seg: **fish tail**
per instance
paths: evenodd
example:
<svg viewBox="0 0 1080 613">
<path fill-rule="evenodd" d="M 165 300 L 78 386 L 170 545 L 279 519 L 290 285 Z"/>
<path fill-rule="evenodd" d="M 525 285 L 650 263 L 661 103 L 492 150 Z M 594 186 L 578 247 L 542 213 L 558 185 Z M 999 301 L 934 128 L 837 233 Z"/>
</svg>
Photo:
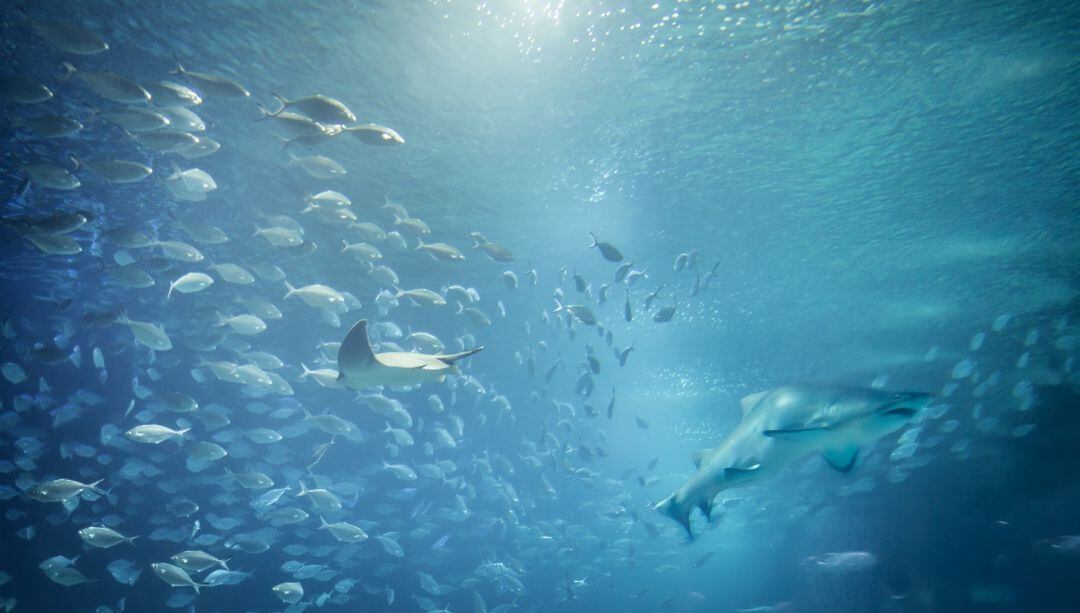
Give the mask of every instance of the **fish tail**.
<svg viewBox="0 0 1080 613">
<path fill-rule="evenodd" d="M 173 56 L 175 64 L 175 68 L 169 72 L 169 74 L 180 75 L 187 74 L 182 64 L 179 59 L 178 54 L 177 56 L 174 52 Z"/>
<path fill-rule="evenodd" d="M 260 117 L 255 121 L 261 121 L 269 118 L 276 117 L 285 109 L 283 108 L 276 111 L 271 111 L 265 106 L 261 103 L 256 103 L 260 111 Z"/>
<path fill-rule="evenodd" d="M 75 66 L 69 62 L 65 61 L 60 64 L 64 71 L 64 73 L 58 80 L 62 82 L 66 81 L 76 74 L 77 70 Z"/>
<path fill-rule="evenodd" d="M 287 294 L 285 295 L 283 299 L 286 299 L 295 294 L 297 290 L 287 280 L 283 281 L 285 285 L 287 290 Z"/>
<path fill-rule="evenodd" d="M 282 105 L 280 109 L 272 114 L 275 116 L 285 110 L 289 104 L 289 101 L 285 98 L 277 93 L 271 92 L 271 95 Z"/>
<path fill-rule="evenodd" d="M 102 496 L 107 496 L 107 492 L 102 491 L 99 487 L 96 487 L 104 481 L 104 479 L 100 479 L 88 485 L 88 489 Z"/>
<path fill-rule="evenodd" d="M 176 281 L 174 281 L 170 283 L 166 298 L 167 302 L 170 298 L 176 285 Z"/>
<path fill-rule="evenodd" d="M 588 247 L 593 248 L 597 247 L 598 243 L 597 239 L 594 233 L 590 232 L 589 231 L 590 238 L 591 236 L 592 244 Z"/>
</svg>

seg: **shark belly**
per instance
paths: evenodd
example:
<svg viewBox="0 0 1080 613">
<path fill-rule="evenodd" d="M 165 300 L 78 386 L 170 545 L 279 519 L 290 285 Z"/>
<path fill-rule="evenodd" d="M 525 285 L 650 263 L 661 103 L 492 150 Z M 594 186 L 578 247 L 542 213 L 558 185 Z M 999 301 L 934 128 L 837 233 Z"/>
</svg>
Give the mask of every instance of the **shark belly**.
<svg viewBox="0 0 1080 613">
<path fill-rule="evenodd" d="M 449 371 L 445 369 L 440 371 L 427 370 L 422 368 L 404 368 L 388 366 L 378 363 L 365 368 L 362 372 L 349 372 L 340 382 L 350 389 L 359 390 L 379 386 L 403 386 L 414 385 L 427 382 L 442 382 Z"/>
</svg>

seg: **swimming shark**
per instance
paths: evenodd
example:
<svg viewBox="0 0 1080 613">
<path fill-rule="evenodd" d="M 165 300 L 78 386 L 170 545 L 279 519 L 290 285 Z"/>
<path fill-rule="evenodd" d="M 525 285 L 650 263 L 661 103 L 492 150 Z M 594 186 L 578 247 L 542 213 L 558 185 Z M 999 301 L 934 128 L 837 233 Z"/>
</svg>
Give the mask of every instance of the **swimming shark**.
<svg viewBox="0 0 1080 613">
<path fill-rule="evenodd" d="M 710 518 L 714 496 L 723 490 L 748 484 L 776 474 L 790 461 L 812 452 L 819 452 L 836 471 L 847 472 L 855 467 L 860 448 L 904 426 L 929 404 L 932 396 L 924 393 L 906 392 L 893 393 L 881 390 L 827 385 L 793 384 L 750 395 L 741 400 L 742 422 L 716 448 L 699 450 L 691 455 L 698 472 L 668 497 L 652 507 L 674 519 L 693 537 L 689 515 L 695 506 Z"/>
<path fill-rule="evenodd" d="M 460 374 L 454 362 L 483 350 L 482 346 L 454 354 L 443 354 L 433 355 L 408 352 L 386 352 L 376 354 L 371 347 L 367 334 L 367 320 L 361 319 L 351 328 L 339 348 L 337 383 L 355 391 L 381 385 L 405 386 L 427 382 L 442 382 L 448 374 Z"/>
</svg>

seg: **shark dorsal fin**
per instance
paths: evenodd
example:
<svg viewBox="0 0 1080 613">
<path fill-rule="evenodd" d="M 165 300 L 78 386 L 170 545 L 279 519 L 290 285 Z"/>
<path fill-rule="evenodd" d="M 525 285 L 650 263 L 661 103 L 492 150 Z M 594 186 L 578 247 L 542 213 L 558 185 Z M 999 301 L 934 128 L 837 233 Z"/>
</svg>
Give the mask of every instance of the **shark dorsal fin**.
<svg viewBox="0 0 1080 613">
<path fill-rule="evenodd" d="M 713 449 L 709 448 L 705 448 L 696 451 L 691 454 L 691 458 L 696 468 L 700 468 L 702 464 L 706 463 L 713 452 Z"/>
<path fill-rule="evenodd" d="M 740 400 L 740 404 L 742 411 L 742 415 L 745 417 L 758 403 L 768 392 L 768 390 L 764 391 L 751 394 L 746 396 Z"/>
<path fill-rule="evenodd" d="M 850 471 L 854 468 L 858 457 L 859 449 L 858 445 L 847 445 L 842 447 L 824 449 L 821 453 L 832 468 L 840 472 L 846 473 Z"/>
<path fill-rule="evenodd" d="M 361 319 L 352 327 L 341 344 L 338 355 L 338 369 L 342 376 L 346 373 L 368 366 L 377 361 L 367 335 L 367 320 Z"/>
</svg>

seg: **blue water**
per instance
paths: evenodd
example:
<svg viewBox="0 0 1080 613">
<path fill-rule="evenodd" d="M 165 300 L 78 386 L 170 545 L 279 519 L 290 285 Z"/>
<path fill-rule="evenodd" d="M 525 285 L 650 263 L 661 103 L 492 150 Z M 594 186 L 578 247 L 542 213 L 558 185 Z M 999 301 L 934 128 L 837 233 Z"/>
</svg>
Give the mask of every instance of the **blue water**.
<svg viewBox="0 0 1080 613">
<path fill-rule="evenodd" d="M 20 365 L 26 376 L 0 378 L 0 604 L 21 611 L 269 611 L 289 608 L 271 589 L 310 564 L 302 601 L 286 610 L 375 611 L 1068 611 L 1080 606 L 1072 580 L 1080 570 L 1078 377 L 1076 368 L 1080 211 L 1077 206 L 1080 79 L 1079 4 L 1068 2 L 453 2 L 26 2 L 32 20 L 76 23 L 108 42 L 108 51 L 82 56 L 56 48 L 9 2 L 0 7 L 0 76 L 31 78 L 54 94 L 41 104 L 0 100 L 3 332 L 0 362 Z M 717 446 L 740 422 L 739 398 L 795 381 L 929 392 L 936 398 L 913 422 L 862 450 L 852 472 L 834 472 L 815 453 L 798 458 L 772 479 L 722 492 L 713 519 L 693 515 L 693 536 L 651 508 L 694 474 L 691 452 Z M 484 346 L 445 381 L 383 391 L 409 414 L 386 417 L 350 391 L 317 385 L 301 367 L 335 369 L 334 344 L 361 318 L 371 321 L 371 341 L 413 347 L 384 324 L 435 334 L 450 352 Z M 205 100 L 192 108 L 221 149 L 199 160 L 150 150 L 99 115 L 124 106 L 94 92 L 79 75 L 108 70 L 141 84 L 163 79 L 188 85 Z M 362 242 L 360 231 L 305 209 L 304 195 L 331 189 L 347 195 L 357 219 L 404 235 L 408 249 L 372 239 L 404 289 L 427 288 L 446 295 L 449 305 L 376 307 L 381 287 L 340 244 Z M 293 99 L 324 93 L 405 139 L 399 146 L 371 146 L 345 132 L 312 147 L 283 143 L 280 125 L 257 107 L 278 108 L 274 93 Z M 65 192 L 28 179 L 27 165 L 45 162 L 71 171 L 69 157 L 129 160 L 154 168 L 146 180 L 116 185 L 81 167 L 79 188 Z M 194 548 L 225 558 L 239 583 L 192 589 L 159 581 L 149 565 Z M 207 266 L 226 263 L 252 269 L 276 264 L 292 285 L 323 284 L 349 294 L 349 308 L 328 314 L 291 296 L 279 279 L 230 284 Z M 280 357 L 287 389 L 223 382 L 201 360 L 248 363 L 250 350 Z M 250 504 L 264 492 L 239 487 L 224 471 L 262 471 L 286 491 L 276 506 L 305 509 L 308 518 L 277 527 Z M 299 482 L 333 491 L 344 507 L 323 517 L 360 526 L 371 538 L 348 546 L 333 539 L 299 489 Z M 87 223 L 69 233 L 80 253 L 47 253 L 28 239 L 55 212 L 82 212 Z M 237 297 L 274 303 L 283 315 L 250 337 L 216 326 L 217 314 L 247 314 Z M 118 245 L 118 227 L 196 246 L 205 258 L 191 263 L 167 259 L 159 247 Z M 389 200 L 431 227 L 424 239 L 460 248 L 465 261 L 436 261 L 384 205 Z M 63 504 L 29 498 L 33 485 L 58 478 L 103 482 L 105 497 L 87 491 Z M 201 203 L 178 199 L 168 185 L 175 166 L 209 172 L 217 186 Z M 226 76 L 250 90 L 249 98 L 216 97 L 174 70 L 177 57 L 187 70 Z M 184 444 L 138 445 L 120 434 L 143 422 L 188 429 Z M 114 319 L 120 311 L 165 329 L 173 349 L 153 352 Z M 86 124 L 73 136 L 46 139 L 19 122 L 50 113 Z M 613 243 L 643 276 L 627 288 L 589 237 Z M 91 583 L 58 586 L 37 565 L 67 555 Z M 105 550 L 87 546 L 77 530 L 104 524 L 138 540 Z M 289 156 L 327 155 L 347 170 L 345 177 L 318 180 Z M 186 272 L 207 272 L 216 282 L 204 291 L 165 298 L 170 283 Z M 254 230 L 301 224 L 303 248 L 275 248 Z M 302 411 L 348 419 L 363 434 L 330 439 Z M 416 467 L 442 461 L 443 478 L 396 479 L 383 461 Z M 130 261 L 156 282 L 142 289 L 117 283 L 115 268 Z M 215 225 L 230 238 L 222 244 L 200 243 L 181 228 L 194 222 Z M 473 246 L 472 231 L 511 250 L 513 262 L 495 262 Z M 202 465 L 187 461 L 196 442 L 217 441 L 228 456 Z M 490 326 L 459 311 L 453 285 L 469 288 Z M 556 311 L 556 300 L 590 307 L 598 328 Z M 106 566 L 122 558 L 142 572 L 132 586 L 117 581 Z M 160 399 L 180 392 L 198 403 L 194 413 L 162 408 Z M 272 428 L 283 440 L 255 445 L 244 432 Z M 237 537 L 264 539 L 265 552 L 238 551 Z M 416 442 L 400 446 L 384 430 L 391 420 Z M 391 556 L 379 536 L 397 540 L 405 555 Z M 191 515 L 174 512 L 182 498 L 199 505 Z M 668 323 L 651 318 L 666 305 L 676 310 Z M 634 345 L 623 367 L 613 353 Z M 697 258 L 676 272 L 679 254 Z M 65 60 L 80 71 L 63 80 Z M 627 294 L 635 317 L 622 316 Z"/>
</svg>

